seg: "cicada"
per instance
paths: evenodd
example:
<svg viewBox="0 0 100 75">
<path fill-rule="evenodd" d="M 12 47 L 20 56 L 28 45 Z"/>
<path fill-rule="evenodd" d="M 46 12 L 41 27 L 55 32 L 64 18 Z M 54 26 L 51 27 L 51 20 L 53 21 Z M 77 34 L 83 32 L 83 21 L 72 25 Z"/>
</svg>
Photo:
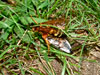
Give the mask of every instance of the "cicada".
<svg viewBox="0 0 100 75">
<path fill-rule="evenodd" d="M 51 44 L 55 46 L 57 48 L 58 48 L 63 51 L 69 53 L 71 53 L 71 46 L 69 42 L 67 41 L 66 37 L 63 37 L 64 34 L 60 29 L 64 29 L 66 24 L 65 23 L 65 19 L 55 19 L 57 20 L 52 20 L 45 22 L 41 23 L 41 25 L 39 26 L 33 27 L 32 30 L 35 31 L 40 32 L 38 33 L 42 34 L 42 37 L 45 41 L 47 45 L 48 49 L 49 50 L 50 50 L 50 46 Z M 59 27 L 61 28 L 59 29 L 53 27 L 50 27 L 49 25 L 53 25 L 57 27 Z M 41 26 L 44 24 L 48 25 L 49 26 Z M 33 20 L 34 21 L 37 23 L 32 17 L 31 17 Z"/>
</svg>

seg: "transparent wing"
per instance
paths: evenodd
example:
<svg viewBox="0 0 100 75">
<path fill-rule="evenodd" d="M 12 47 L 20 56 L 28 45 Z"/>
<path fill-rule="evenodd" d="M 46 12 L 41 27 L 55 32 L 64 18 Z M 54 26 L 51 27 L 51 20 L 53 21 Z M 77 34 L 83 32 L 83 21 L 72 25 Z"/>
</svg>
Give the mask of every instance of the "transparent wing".
<svg viewBox="0 0 100 75">
<path fill-rule="evenodd" d="M 57 48 L 58 48 L 63 51 L 67 53 L 71 53 L 71 46 L 69 42 L 65 39 L 59 38 L 55 38 L 49 37 L 46 39 L 50 42 L 49 43 L 53 45 Z"/>
</svg>

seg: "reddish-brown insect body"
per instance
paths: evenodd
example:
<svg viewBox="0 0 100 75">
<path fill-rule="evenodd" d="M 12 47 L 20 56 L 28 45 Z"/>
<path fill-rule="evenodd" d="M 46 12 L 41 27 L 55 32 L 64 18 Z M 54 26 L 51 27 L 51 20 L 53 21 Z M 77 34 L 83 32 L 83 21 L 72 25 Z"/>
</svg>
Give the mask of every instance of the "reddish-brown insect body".
<svg viewBox="0 0 100 75">
<path fill-rule="evenodd" d="M 40 24 L 40 26 L 35 27 L 34 26 L 32 30 L 35 31 L 40 32 L 38 33 L 42 34 L 42 37 L 45 41 L 48 47 L 48 52 L 50 48 L 50 44 L 54 45 L 55 46 L 63 51 L 67 52 L 68 53 L 72 52 L 70 51 L 71 47 L 69 43 L 66 39 L 54 39 L 53 37 L 57 36 L 55 37 L 58 38 L 62 36 L 63 32 L 61 30 L 51 27 L 48 25 L 53 25 L 60 28 L 60 29 L 64 29 L 66 24 L 65 19 L 58 19 L 56 20 L 51 20 Z M 47 24 L 48 26 L 42 26 L 42 24 Z M 38 24 L 35 20 L 31 17 L 36 24 Z"/>
<path fill-rule="evenodd" d="M 59 34 L 60 33 L 56 34 L 58 31 L 57 29 L 50 27 L 45 27 L 41 26 L 43 27 L 39 26 L 41 27 L 34 27 L 33 30 L 34 32 L 34 30 L 42 34 L 42 35 L 45 34 L 50 35 L 54 35 L 55 36 Z"/>
<path fill-rule="evenodd" d="M 62 29 L 64 29 L 66 24 L 65 23 L 65 19 L 63 17 L 62 19 L 52 20 L 45 22 L 41 23 L 41 25 L 46 24 L 49 26 L 43 26 L 33 27 L 33 32 L 34 30 L 39 32 L 43 34 L 52 35 L 57 37 L 61 37 L 63 33 L 58 29 L 51 27 L 48 25 L 53 25 Z"/>
</svg>

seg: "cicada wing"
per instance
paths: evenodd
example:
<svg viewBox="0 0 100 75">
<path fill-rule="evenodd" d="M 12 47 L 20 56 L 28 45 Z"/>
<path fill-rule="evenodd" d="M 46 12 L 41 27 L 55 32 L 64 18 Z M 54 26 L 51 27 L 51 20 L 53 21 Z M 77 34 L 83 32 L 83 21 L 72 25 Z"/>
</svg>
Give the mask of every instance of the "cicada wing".
<svg viewBox="0 0 100 75">
<path fill-rule="evenodd" d="M 49 43 L 53 45 L 57 48 L 58 48 L 63 51 L 67 53 L 71 53 L 71 46 L 69 42 L 65 39 L 57 38 L 53 38 L 49 37 L 46 39 L 50 42 Z"/>
</svg>

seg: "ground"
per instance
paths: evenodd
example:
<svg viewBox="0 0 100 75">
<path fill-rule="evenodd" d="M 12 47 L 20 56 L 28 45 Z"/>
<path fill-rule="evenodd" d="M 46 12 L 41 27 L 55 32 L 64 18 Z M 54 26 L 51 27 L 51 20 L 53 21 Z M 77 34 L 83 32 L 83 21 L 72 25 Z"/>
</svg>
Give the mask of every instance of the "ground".
<svg viewBox="0 0 100 75">
<path fill-rule="evenodd" d="M 100 0 L 0 0 L 0 75 L 100 75 Z M 51 28 L 56 30 L 59 32 L 60 30 L 60 33 L 56 33 L 58 34 L 63 33 L 63 34 L 70 44 L 72 48 L 72 53 L 67 53 L 60 50 L 52 45 L 50 45 L 50 49 L 48 52 L 48 48 L 46 43 L 42 37 L 43 31 L 42 34 L 37 30 L 32 30 L 36 27 L 41 28 L 41 24 L 47 24 L 42 26 L 44 27 L 42 28 Z M 51 38 L 55 37 L 49 33 L 49 30 L 48 33 L 50 35 L 54 37 Z M 60 36 L 56 36 L 57 39 Z M 32 20 L 32 16 L 33 18 L 35 20 Z"/>
</svg>

